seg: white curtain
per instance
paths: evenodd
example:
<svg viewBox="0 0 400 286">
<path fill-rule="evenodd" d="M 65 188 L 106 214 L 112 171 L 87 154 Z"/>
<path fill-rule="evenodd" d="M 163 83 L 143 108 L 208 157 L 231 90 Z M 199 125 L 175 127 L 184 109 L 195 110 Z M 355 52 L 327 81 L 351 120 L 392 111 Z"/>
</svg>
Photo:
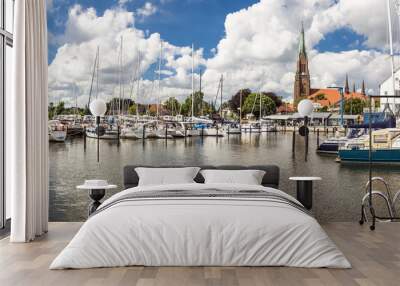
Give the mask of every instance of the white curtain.
<svg viewBox="0 0 400 286">
<path fill-rule="evenodd" d="M 13 55 L 14 59 L 13 80 L 13 91 L 10 97 L 6 98 L 7 111 L 6 116 L 6 166 L 8 170 L 6 174 L 7 187 L 11 187 L 11 231 L 10 242 L 26 242 L 30 241 L 46 232 L 48 228 L 48 154 L 47 105 L 48 101 L 47 84 L 47 33 L 46 0 L 17 0 L 15 4 L 14 41 Z"/>
</svg>

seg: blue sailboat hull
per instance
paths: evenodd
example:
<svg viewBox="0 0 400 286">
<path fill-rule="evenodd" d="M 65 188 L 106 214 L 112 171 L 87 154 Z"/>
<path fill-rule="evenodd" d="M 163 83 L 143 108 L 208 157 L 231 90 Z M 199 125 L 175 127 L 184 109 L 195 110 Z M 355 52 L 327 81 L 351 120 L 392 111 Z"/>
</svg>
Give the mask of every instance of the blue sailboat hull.
<svg viewBox="0 0 400 286">
<path fill-rule="evenodd" d="M 386 162 L 393 163 L 400 162 L 400 149 L 380 149 L 378 150 L 373 150 L 372 155 L 372 162 Z M 352 149 L 354 150 L 339 150 L 338 154 L 341 161 L 365 162 L 369 161 L 369 150 Z"/>
</svg>

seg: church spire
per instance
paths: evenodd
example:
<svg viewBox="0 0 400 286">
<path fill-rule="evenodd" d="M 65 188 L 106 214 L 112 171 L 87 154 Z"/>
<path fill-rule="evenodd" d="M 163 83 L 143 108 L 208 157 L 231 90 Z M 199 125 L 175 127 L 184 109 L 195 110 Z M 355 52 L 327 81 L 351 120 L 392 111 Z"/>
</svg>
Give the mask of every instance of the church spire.
<svg viewBox="0 0 400 286">
<path fill-rule="evenodd" d="M 349 83 L 348 78 L 348 74 L 346 74 L 345 87 L 345 94 L 349 94 L 350 92 Z"/>
<path fill-rule="evenodd" d="M 299 44 L 299 54 L 301 54 L 307 56 L 305 42 L 305 35 L 304 28 L 304 24 L 302 21 L 301 28 L 301 32 Z"/>
<path fill-rule="evenodd" d="M 354 82 L 353 83 L 353 93 L 357 92 L 356 91 L 356 86 Z"/>
<path fill-rule="evenodd" d="M 297 68 L 295 77 L 294 92 L 294 101 L 296 102 L 301 99 L 306 98 L 310 95 L 311 91 L 310 82 L 310 75 L 308 65 L 308 60 L 306 51 L 305 40 L 304 26 L 302 22 L 301 33 L 299 43 L 299 51 L 297 63 Z"/>
<path fill-rule="evenodd" d="M 362 90 L 361 91 L 362 95 L 366 95 L 365 88 L 365 82 L 363 79 L 362 84 Z"/>
</svg>

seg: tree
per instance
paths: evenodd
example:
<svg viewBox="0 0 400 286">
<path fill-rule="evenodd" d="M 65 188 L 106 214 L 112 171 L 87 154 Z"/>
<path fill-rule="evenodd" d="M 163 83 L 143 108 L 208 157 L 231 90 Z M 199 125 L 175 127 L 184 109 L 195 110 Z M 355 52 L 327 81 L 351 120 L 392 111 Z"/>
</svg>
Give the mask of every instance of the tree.
<svg viewBox="0 0 400 286">
<path fill-rule="evenodd" d="M 132 115 L 136 115 L 136 113 L 137 109 L 136 104 L 131 104 L 133 105 L 129 106 L 128 113 Z"/>
<path fill-rule="evenodd" d="M 326 94 L 320 93 L 322 94 L 317 94 L 314 98 L 313 97 L 314 101 L 321 100 L 326 100 L 327 99 L 325 95 Z"/>
<path fill-rule="evenodd" d="M 318 110 L 321 112 L 327 112 L 328 110 L 328 106 L 324 106 Z"/>
<path fill-rule="evenodd" d="M 203 99 L 205 95 L 201 92 L 198 91 L 194 93 L 194 116 L 199 116 L 197 115 L 205 114 L 204 110 L 207 104 Z M 182 105 L 181 108 L 182 114 L 186 115 L 187 116 L 191 116 L 192 104 L 192 94 L 190 94 L 185 100 Z"/>
<path fill-rule="evenodd" d="M 251 94 L 251 90 L 249 89 L 241 89 L 243 90 L 239 90 L 236 94 L 232 96 L 228 103 L 229 103 L 229 107 L 233 110 L 232 111 L 238 114 L 241 112 L 239 110 L 240 106 L 240 97 L 242 97 L 242 105 L 244 105 L 244 103 L 247 97 Z"/>
<path fill-rule="evenodd" d="M 243 114 L 253 113 L 256 117 L 260 118 L 260 94 L 256 93 L 251 93 L 246 99 L 243 106 Z M 264 95 L 266 94 L 261 94 L 261 113 L 262 111 L 261 117 L 267 115 L 272 114 L 276 112 L 276 105 L 274 101 L 268 96 Z"/>
<path fill-rule="evenodd" d="M 55 108 L 55 115 L 59 115 L 64 113 L 65 109 L 65 105 L 63 101 L 61 101 Z"/>
<path fill-rule="evenodd" d="M 180 104 L 176 98 L 172 97 L 169 97 L 164 103 L 164 105 L 166 109 L 169 113 L 169 114 L 174 115 L 178 114 L 180 110 Z"/>
<path fill-rule="evenodd" d="M 345 114 L 352 114 L 354 115 L 363 113 L 363 109 L 368 106 L 368 102 L 359 98 L 350 98 L 345 101 L 345 105 L 344 108 Z"/>
<path fill-rule="evenodd" d="M 48 118 L 49 120 L 53 119 L 54 115 L 55 115 L 55 110 L 54 103 L 52 102 L 50 102 L 48 108 Z"/>
<path fill-rule="evenodd" d="M 271 92 L 263 92 L 261 93 L 267 96 L 272 99 L 275 103 L 276 108 L 280 107 L 283 104 L 282 99 L 281 97 L 276 95 L 275 93 Z"/>
</svg>

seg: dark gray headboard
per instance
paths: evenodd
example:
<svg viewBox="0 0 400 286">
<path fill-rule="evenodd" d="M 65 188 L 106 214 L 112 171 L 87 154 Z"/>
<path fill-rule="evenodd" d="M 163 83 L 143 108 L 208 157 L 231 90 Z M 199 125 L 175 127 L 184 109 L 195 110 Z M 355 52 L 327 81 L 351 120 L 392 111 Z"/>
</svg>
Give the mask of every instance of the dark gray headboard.
<svg viewBox="0 0 400 286">
<path fill-rule="evenodd" d="M 262 181 L 262 185 L 268 187 L 277 188 L 279 187 L 280 171 L 279 167 L 275 165 L 254 165 L 250 166 L 230 165 L 212 166 L 197 166 L 203 169 L 216 169 L 227 170 L 250 169 L 262 170 L 267 171 Z M 135 168 L 139 167 L 158 168 L 169 168 L 190 167 L 188 166 L 155 166 L 133 165 L 129 165 L 124 167 L 123 173 L 124 185 L 124 189 L 135 187 L 138 185 L 139 179 L 137 174 Z M 196 183 L 204 183 L 204 179 L 200 173 L 199 173 L 195 179 Z"/>
</svg>

